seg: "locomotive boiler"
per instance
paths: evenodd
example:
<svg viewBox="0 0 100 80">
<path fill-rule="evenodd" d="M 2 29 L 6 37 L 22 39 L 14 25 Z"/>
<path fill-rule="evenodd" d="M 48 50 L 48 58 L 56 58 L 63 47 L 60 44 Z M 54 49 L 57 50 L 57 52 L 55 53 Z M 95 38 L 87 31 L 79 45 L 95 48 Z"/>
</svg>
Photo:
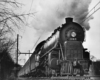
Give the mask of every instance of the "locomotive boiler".
<svg viewBox="0 0 100 80">
<path fill-rule="evenodd" d="M 42 77 L 59 76 L 64 76 L 81 75 L 79 76 L 87 75 L 89 71 L 90 62 L 90 54 L 87 50 L 87 49 L 83 47 L 83 43 L 85 38 L 85 31 L 83 27 L 77 23 L 72 21 L 74 20 L 71 18 L 66 18 L 66 23 L 61 26 L 63 27 L 57 27 L 59 28 L 55 29 L 51 36 L 45 40 L 39 43 L 35 49 L 34 53 L 32 55 L 23 67 L 18 73 L 18 76 L 25 76 Z"/>
</svg>

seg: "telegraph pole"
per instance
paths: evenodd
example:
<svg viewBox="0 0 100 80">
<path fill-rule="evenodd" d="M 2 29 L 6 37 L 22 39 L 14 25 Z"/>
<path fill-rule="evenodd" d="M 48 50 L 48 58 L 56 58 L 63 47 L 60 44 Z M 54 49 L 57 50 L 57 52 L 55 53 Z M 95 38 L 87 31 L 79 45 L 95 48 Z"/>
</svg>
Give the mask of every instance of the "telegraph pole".
<svg viewBox="0 0 100 80">
<path fill-rule="evenodd" d="M 29 49 L 29 60 L 30 72 L 31 70 L 31 61 L 30 54 L 31 54 Z"/>
<path fill-rule="evenodd" d="M 17 49 L 16 60 L 16 64 L 18 64 L 18 52 L 19 40 L 19 34 L 17 34 Z"/>
<path fill-rule="evenodd" d="M 18 65 L 18 51 L 19 39 L 19 34 L 17 34 L 17 43 L 16 56 L 16 60 L 15 73 L 15 77 L 17 77 Z"/>
</svg>

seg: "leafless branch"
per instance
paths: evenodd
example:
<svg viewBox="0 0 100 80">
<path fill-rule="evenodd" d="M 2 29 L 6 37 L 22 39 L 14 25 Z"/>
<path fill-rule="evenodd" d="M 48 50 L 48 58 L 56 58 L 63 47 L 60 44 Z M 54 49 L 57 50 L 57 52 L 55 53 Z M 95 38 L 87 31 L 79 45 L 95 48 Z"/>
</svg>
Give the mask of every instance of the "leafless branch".
<svg viewBox="0 0 100 80">
<path fill-rule="evenodd" d="M 5 35 L 9 33 L 12 34 L 13 34 L 15 30 L 14 29 L 15 27 L 19 29 L 20 29 L 20 28 L 22 24 L 26 24 L 25 20 L 26 18 L 26 16 L 35 16 L 33 15 L 37 12 L 25 14 L 17 14 L 13 11 L 14 10 L 4 6 L 6 5 L 15 6 L 19 8 L 19 6 L 20 6 L 24 5 L 15 1 L 17 0 L 10 1 L 12 0 L 5 0 L 1 2 L 0 3 L 0 47 L 3 49 L 0 49 L 1 50 L 5 49 L 6 48 L 9 50 L 11 50 L 16 42 L 16 40 L 12 40 L 5 37 Z"/>
</svg>

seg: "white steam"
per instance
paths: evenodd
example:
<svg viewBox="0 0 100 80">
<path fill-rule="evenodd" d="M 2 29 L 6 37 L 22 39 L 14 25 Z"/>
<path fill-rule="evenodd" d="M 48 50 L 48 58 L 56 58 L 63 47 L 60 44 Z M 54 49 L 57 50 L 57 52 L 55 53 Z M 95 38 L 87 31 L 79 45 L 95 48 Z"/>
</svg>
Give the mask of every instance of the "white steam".
<svg viewBox="0 0 100 80">
<path fill-rule="evenodd" d="M 31 0 L 29 2 L 26 0 L 25 1 L 23 0 L 22 1 L 24 1 L 24 4 L 26 4 L 26 6 L 23 6 L 23 8 L 22 8 L 21 12 L 25 13 L 26 12 L 26 13 L 34 13 L 34 16 L 32 17 L 32 16 L 28 16 L 28 18 L 26 19 L 28 21 L 28 24 L 32 28 L 34 29 L 33 32 L 31 31 L 26 30 L 26 33 L 28 33 L 28 37 L 30 36 L 30 39 L 29 38 L 27 38 L 28 39 L 27 41 L 29 42 L 26 43 L 26 42 L 25 43 L 24 45 L 26 45 L 26 47 L 24 46 L 24 49 L 23 50 L 26 50 L 29 51 L 29 49 L 32 49 L 34 45 L 35 45 L 40 36 L 41 36 L 40 40 L 38 42 L 40 42 L 41 40 L 46 39 L 48 37 L 48 34 L 50 34 L 49 32 L 51 32 L 62 24 L 65 23 L 65 18 L 70 17 L 74 18 L 74 21 L 80 23 L 86 30 L 89 30 L 90 26 L 89 26 L 89 23 L 88 22 L 89 20 L 88 21 L 87 20 L 86 21 L 83 21 L 86 17 L 88 15 L 88 8 L 90 3 L 91 3 L 91 0 L 33 0 L 33 2 L 31 2 Z M 22 39 L 26 41 L 25 39 L 26 39 L 26 37 Z M 23 46 L 23 45 L 20 47 L 23 48 L 22 46 Z M 28 32 L 30 32 L 30 34 Z M 34 33 L 33 35 L 32 33 Z M 26 3 L 25 2 L 26 1 Z M 32 41 L 32 40 L 34 40 Z M 24 42 L 22 44 L 24 43 Z M 29 45 L 27 46 L 27 45 Z M 32 38 L 32 39 L 31 39 Z M 25 52 L 25 51 L 24 51 Z"/>
<path fill-rule="evenodd" d="M 46 30 L 47 31 L 51 31 L 58 27 L 59 26 L 63 23 L 64 23 L 64 18 L 69 17 L 71 17 L 75 19 L 73 20 L 79 23 L 87 30 L 89 30 L 90 26 L 89 27 L 88 21 L 83 21 L 86 17 L 88 13 L 88 8 L 91 1 L 92 0 L 35 0 L 33 4 L 33 8 L 32 11 L 36 11 L 36 13 L 34 19 L 28 24 L 32 24 L 32 28 L 33 27 L 38 31 Z"/>
</svg>

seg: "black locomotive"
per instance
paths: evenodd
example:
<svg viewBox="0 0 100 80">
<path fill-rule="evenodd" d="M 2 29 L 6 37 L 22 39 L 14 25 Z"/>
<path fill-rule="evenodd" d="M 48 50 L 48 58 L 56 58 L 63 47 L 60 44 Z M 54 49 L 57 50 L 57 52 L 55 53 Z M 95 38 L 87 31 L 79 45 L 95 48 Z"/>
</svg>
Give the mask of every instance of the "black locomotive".
<svg viewBox="0 0 100 80">
<path fill-rule="evenodd" d="M 90 61 L 90 54 L 83 46 L 83 44 L 85 36 L 85 31 L 82 27 L 82 26 L 77 23 L 73 22 L 73 19 L 71 18 L 66 18 L 66 23 L 61 26 L 63 27 L 58 27 L 58 28 L 54 30 L 54 32 L 47 40 L 43 41 L 37 45 L 33 54 L 32 55 L 23 67 L 18 73 L 18 76 L 25 76 L 42 77 L 58 76 L 79 75 L 84 76 L 82 75 L 87 75 L 89 71 Z"/>
</svg>

